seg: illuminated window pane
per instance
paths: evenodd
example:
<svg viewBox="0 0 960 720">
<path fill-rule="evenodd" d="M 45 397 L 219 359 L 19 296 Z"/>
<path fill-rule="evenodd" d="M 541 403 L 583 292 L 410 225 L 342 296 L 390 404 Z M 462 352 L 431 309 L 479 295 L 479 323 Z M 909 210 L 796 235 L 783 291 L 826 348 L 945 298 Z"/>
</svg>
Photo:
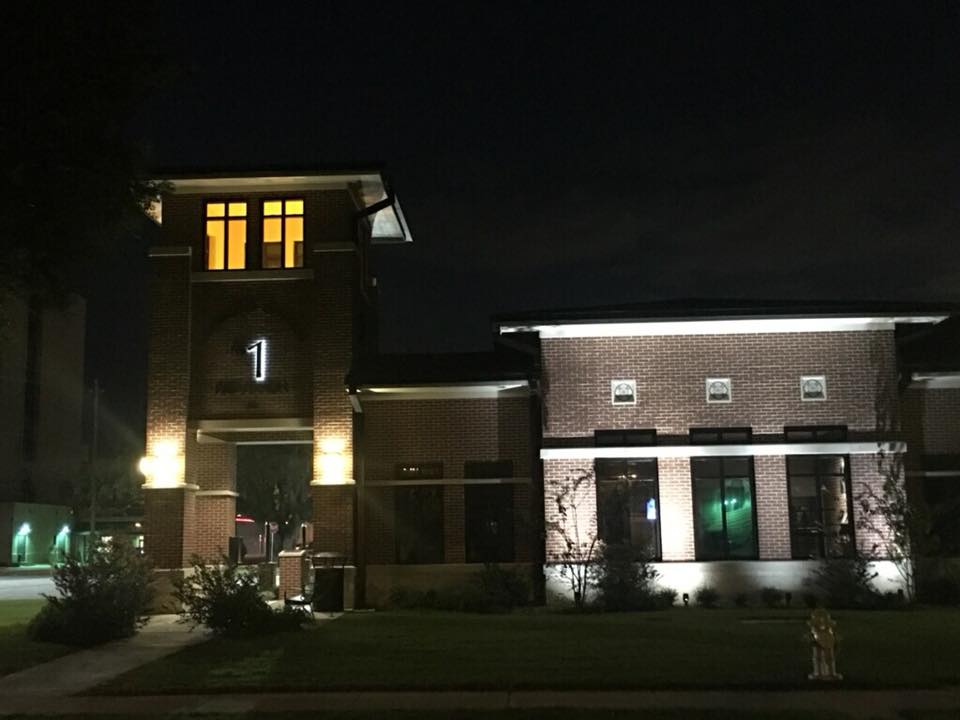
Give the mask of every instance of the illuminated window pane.
<svg viewBox="0 0 960 720">
<path fill-rule="evenodd" d="M 207 209 L 206 213 L 208 217 L 224 217 L 225 211 L 225 203 L 208 203 L 206 207 Z"/>
<path fill-rule="evenodd" d="M 286 267 L 298 267 L 302 265 L 302 241 L 291 241 L 288 237 L 285 247 L 285 256 L 284 265 Z"/>
<path fill-rule="evenodd" d="M 266 269 L 282 268 L 282 245 L 278 242 L 276 243 L 265 243 L 262 247 L 262 267 Z"/>
<path fill-rule="evenodd" d="M 207 249 L 207 262 L 206 266 L 208 270 L 220 270 L 224 269 L 224 225 L 223 221 L 214 220 L 206 222 Z"/>
<path fill-rule="evenodd" d="M 246 220 L 230 220 L 229 225 L 228 248 L 228 269 L 243 269 L 245 265 Z"/>
<path fill-rule="evenodd" d="M 287 200 L 285 203 L 285 213 L 288 215 L 303 215 L 303 200 Z"/>
<path fill-rule="evenodd" d="M 264 220 L 263 241 L 265 243 L 280 243 L 282 239 L 281 226 L 281 218 L 268 218 Z"/>
<path fill-rule="evenodd" d="M 303 240 L 303 217 L 287 217 L 285 220 L 285 230 L 287 240 L 296 242 Z"/>
<path fill-rule="evenodd" d="M 282 201 L 264 201 L 263 215 L 268 216 L 277 216 L 282 214 Z"/>
<path fill-rule="evenodd" d="M 236 203 L 229 203 L 228 209 L 230 217 L 246 217 L 246 212 L 247 206 L 245 202 L 240 202 Z"/>
</svg>

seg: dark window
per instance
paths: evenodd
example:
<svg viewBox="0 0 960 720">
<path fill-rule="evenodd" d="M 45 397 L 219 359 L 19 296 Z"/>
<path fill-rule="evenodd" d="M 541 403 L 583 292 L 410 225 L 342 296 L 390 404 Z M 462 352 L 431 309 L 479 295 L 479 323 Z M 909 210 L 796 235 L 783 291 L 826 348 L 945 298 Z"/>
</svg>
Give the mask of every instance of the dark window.
<svg viewBox="0 0 960 720">
<path fill-rule="evenodd" d="M 42 313 L 36 302 L 31 302 L 28 311 L 24 397 L 22 436 L 22 447 L 25 460 L 30 461 L 36 459 L 37 443 L 37 432 L 39 409 L 40 371 L 40 357 L 42 341 L 41 332 L 41 325 Z"/>
<path fill-rule="evenodd" d="M 660 513 L 657 468 L 657 461 L 653 459 L 631 459 L 627 460 L 600 460 L 596 461 L 597 513 L 599 538 L 608 544 L 631 546 L 637 558 L 659 559 L 661 555 L 659 517 Z"/>
<path fill-rule="evenodd" d="M 429 462 L 425 463 L 406 463 L 398 464 L 395 469 L 395 474 L 396 478 L 401 480 L 410 479 L 441 479 L 443 476 L 443 466 L 442 462 Z"/>
<path fill-rule="evenodd" d="M 695 535 L 695 554 L 697 560 L 750 559 L 757 557 L 757 538 L 754 493 L 753 465 L 751 457 L 691 458 Z"/>
<path fill-rule="evenodd" d="M 847 440 L 847 426 L 788 426 L 784 428 L 784 435 L 787 442 L 843 442 Z"/>
<path fill-rule="evenodd" d="M 930 532 L 937 540 L 936 552 L 942 556 L 960 556 L 960 524 L 957 520 L 960 515 L 960 477 L 923 477 L 923 496 L 929 509 L 930 521 Z"/>
<path fill-rule="evenodd" d="M 752 440 L 752 429 L 749 427 L 737 427 L 733 428 L 690 428 L 690 445 L 723 444 L 749 444 Z"/>
<path fill-rule="evenodd" d="M 301 199 L 265 200 L 262 205 L 263 215 L 262 244 L 262 268 L 295 268 L 303 266 L 304 215 L 304 201 Z"/>
<path fill-rule="evenodd" d="M 822 455 L 787 456 L 787 472 L 789 499 L 792 555 L 793 559 L 811 559 L 849 557 L 854 555 L 854 542 L 848 457 L 844 456 Z"/>
<path fill-rule="evenodd" d="M 465 549 L 467 562 L 512 562 L 514 558 L 513 486 L 509 484 L 491 483 L 487 484 L 467 484 L 464 489 L 465 515 Z M 464 466 L 464 477 L 468 479 L 501 479 L 513 477 L 513 462 L 509 460 L 467 462 Z"/>
<path fill-rule="evenodd" d="M 621 447 L 630 446 L 650 446 L 656 444 L 656 429 L 628 429 L 626 430 L 595 430 L 594 434 L 595 442 L 595 446 Z"/>
<path fill-rule="evenodd" d="M 402 564 L 443 563 L 443 490 L 441 485 L 416 485 L 394 487 L 396 562 Z"/>
</svg>

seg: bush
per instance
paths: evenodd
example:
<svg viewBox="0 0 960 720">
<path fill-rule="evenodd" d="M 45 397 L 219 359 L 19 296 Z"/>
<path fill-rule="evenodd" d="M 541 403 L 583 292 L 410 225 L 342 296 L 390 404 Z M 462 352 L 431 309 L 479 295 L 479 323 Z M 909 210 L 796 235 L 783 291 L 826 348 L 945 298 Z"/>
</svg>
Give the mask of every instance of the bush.
<svg viewBox="0 0 960 720">
<path fill-rule="evenodd" d="M 517 572 L 503 568 L 495 563 L 487 563 L 477 578 L 478 591 L 486 600 L 490 607 L 510 610 L 518 606 L 524 606 L 529 603 L 531 594 L 530 584 L 524 576 Z"/>
<path fill-rule="evenodd" d="M 425 609 L 464 612 L 487 613 L 501 613 L 510 612 L 513 608 L 528 604 L 530 596 L 529 584 L 523 576 L 518 573 L 495 564 L 486 564 L 467 586 L 460 588 L 447 588 L 418 591 L 400 587 L 391 590 L 388 603 L 390 607 L 400 609 Z"/>
<path fill-rule="evenodd" d="M 880 604 L 881 595 L 873 588 L 872 581 L 878 574 L 870 571 L 867 559 L 862 558 L 854 559 L 834 559 L 823 562 L 805 582 L 814 588 L 823 599 L 826 606 L 835 609 L 874 609 Z"/>
<path fill-rule="evenodd" d="M 784 600 L 784 595 L 782 591 L 774 587 L 763 587 L 760 594 L 763 605 L 768 608 L 776 608 L 780 607 Z"/>
<path fill-rule="evenodd" d="M 658 609 L 667 609 L 675 605 L 678 597 L 678 592 L 672 588 L 659 588 L 654 594 L 655 603 Z"/>
<path fill-rule="evenodd" d="M 713 609 L 719 607 L 720 594 L 716 589 L 710 586 L 702 586 L 695 591 L 695 601 L 697 605 L 703 608 Z"/>
<path fill-rule="evenodd" d="M 191 559 L 192 575 L 174 581 L 175 589 L 174 595 L 181 604 L 183 619 L 197 625 L 202 625 L 218 635 L 251 635 L 300 629 L 309 616 L 297 609 L 287 608 L 275 613 L 260 595 L 258 573 L 243 571 L 225 557 L 222 565 L 206 566 L 198 556 Z"/>
<path fill-rule="evenodd" d="M 805 606 L 810 609 L 814 609 L 818 607 L 820 603 L 818 596 L 812 592 L 803 592 L 803 601 Z"/>
<path fill-rule="evenodd" d="M 667 597 L 660 595 L 655 583 L 659 573 L 645 561 L 637 559 L 631 547 L 622 545 L 606 545 L 595 569 L 595 583 L 598 593 L 598 600 L 602 608 L 609 611 L 649 610 L 662 608 Z M 673 590 L 670 599 L 670 605 L 675 600 L 676 594 Z"/>
<path fill-rule="evenodd" d="M 749 595 L 744 592 L 740 592 L 735 595 L 734 599 L 734 603 L 736 607 L 741 608 L 745 608 L 749 606 Z"/>
<path fill-rule="evenodd" d="M 125 543 L 109 544 L 100 543 L 94 548 L 86 565 L 70 557 L 54 571 L 53 579 L 60 596 L 46 596 L 47 603 L 28 625 L 28 634 L 32 639 L 84 646 L 88 646 L 131 636 L 147 621 L 146 612 L 152 598 L 152 575 L 150 563 L 131 546 Z"/>
<path fill-rule="evenodd" d="M 955 575 L 943 575 L 932 578 L 921 578 L 917 588 L 918 601 L 925 603 L 935 605 L 955 606 L 960 604 L 960 581 Z"/>
</svg>

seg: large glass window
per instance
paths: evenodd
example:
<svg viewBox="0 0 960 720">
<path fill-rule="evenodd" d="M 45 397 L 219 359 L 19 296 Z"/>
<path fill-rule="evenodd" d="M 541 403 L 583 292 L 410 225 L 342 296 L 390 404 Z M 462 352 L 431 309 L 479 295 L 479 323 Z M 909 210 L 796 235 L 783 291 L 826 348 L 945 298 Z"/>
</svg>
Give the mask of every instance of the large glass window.
<svg viewBox="0 0 960 720">
<path fill-rule="evenodd" d="M 411 485 L 394 487 L 395 526 L 394 530 L 395 540 L 396 562 L 404 564 L 442 563 L 444 551 L 443 532 L 443 490 L 441 485 Z"/>
<path fill-rule="evenodd" d="M 467 562 L 512 562 L 514 558 L 514 519 L 513 514 L 514 496 L 512 484 L 498 483 L 468 484 L 464 487 L 465 519 L 465 550 Z M 464 466 L 464 477 L 468 479 L 502 479 L 514 477 L 512 460 L 467 462 Z"/>
<path fill-rule="evenodd" d="M 752 457 L 706 457 L 691 459 L 695 536 L 695 554 L 697 560 L 748 559 L 757 558 L 757 540 Z"/>
<path fill-rule="evenodd" d="M 789 499 L 792 557 L 796 559 L 811 559 L 849 557 L 854 556 L 854 543 L 848 457 L 843 456 L 825 455 L 797 456 L 787 456 L 787 472 Z"/>
<path fill-rule="evenodd" d="M 659 515 L 660 511 L 656 459 L 628 459 L 624 460 L 598 460 L 596 464 L 597 512 L 599 538 L 608 544 L 624 545 L 632 548 L 636 557 L 648 560 L 659 559 L 661 555 Z"/>
<path fill-rule="evenodd" d="M 301 199 L 265 200 L 263 206 L 262 268 L 294 268 L 303 266 L 304 212 L 304 201 Z"/>
<path fill-rule="evenodd" d="M 207 270 L 244 269 L 246 265 L 247 202 L 207 202 L 205 207 L 206 261 L 205 266 Z"/>
</svg>

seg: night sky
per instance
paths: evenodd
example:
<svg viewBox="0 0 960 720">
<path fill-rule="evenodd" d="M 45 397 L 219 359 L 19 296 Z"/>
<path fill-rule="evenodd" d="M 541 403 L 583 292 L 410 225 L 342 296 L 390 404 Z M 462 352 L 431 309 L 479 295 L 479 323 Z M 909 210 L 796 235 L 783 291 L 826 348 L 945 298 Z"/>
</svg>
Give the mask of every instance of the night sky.
<svg viewBox="0 0 960 720">
<path fill-rule="evenodd" d="M 742 3 L 543 3 L 423 4 L 419 3 L 262 3 L 170 4 L 156 30 L 159 45 L 178 69 L 175 79 L 145 107 L 130 129 L 155 167 L 267 169 L 289 165 L 346 166 L 383 164 L 401 199 L 415 238 L 413 246 L 380 248 L 376 259 L 382 299 L 382 350 L 433 351 L 489 348 L 489 315 L 505 311 L 691 297 L 960 300 L 960 262 L 956 248 L 960 217 L 960 16 L 954 3 Z M 119 256 L 132 278 L 97 291 L 91 299 L 88 374 L 104 375 L 113 387 L 121 422 L 140 433 L 142 405 L 127 401 L 143 388 L 142 283 L 144 235 Z M 118 341 L 130 341 L 118 358 Z"/>
</svg>

